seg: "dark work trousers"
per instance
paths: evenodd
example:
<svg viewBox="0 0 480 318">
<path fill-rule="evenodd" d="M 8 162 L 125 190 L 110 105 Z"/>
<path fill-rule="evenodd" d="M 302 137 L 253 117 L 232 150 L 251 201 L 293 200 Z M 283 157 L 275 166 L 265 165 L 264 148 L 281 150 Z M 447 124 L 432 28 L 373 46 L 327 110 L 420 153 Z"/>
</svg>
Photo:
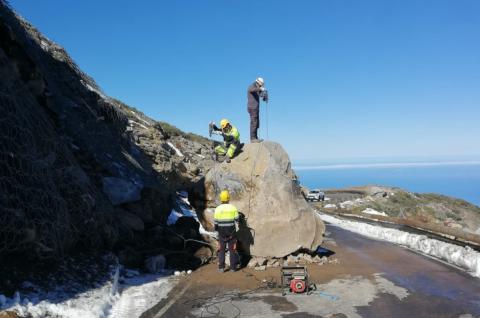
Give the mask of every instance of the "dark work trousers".
<svg viewBox="0 0 480 318">
<path fill-rule="evenodd" d="M 259 107 L 255 109 L 250 109 L 249 107 L 248 111 L 250 115 L 250 140 L 258 139 L 257 131 L 259 127 Z"/>
<path fill-rule="evenodd" d="M 218 252 L 219 260 L 219 268 L 224 268 L 225 266 L 225 248 L 228 244 L 228 249 L 230 256 L 230 266 L 231 270 L 235 270 L 237 269 L 238 259 L 237 255 L 236 246 L 237 241 L 236 238 L 229 236 L 227 237 L 219 236 L 219 254 Z"/>
</svg>

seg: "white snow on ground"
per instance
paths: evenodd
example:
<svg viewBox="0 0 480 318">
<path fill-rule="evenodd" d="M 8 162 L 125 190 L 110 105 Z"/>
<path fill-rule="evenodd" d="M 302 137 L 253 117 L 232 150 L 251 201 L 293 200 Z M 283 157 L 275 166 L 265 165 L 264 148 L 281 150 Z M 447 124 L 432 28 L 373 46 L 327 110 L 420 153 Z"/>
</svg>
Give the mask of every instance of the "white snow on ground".
<svg viewBox="0 0 480 318">
<path fill-rule="evenodd" d="M 148 129 L 146 126 L 140 123 L 133 120 L 130 120 L 129 118 L 128 122 L 130 125 L 131 127 L 133 123 L 134 124 L 139 126 L 145 129 Z"/>
<path fill-rule="evenodd" d="M 121 281 L 118 267 L 111 280 L 103 285 L 70 298 L 66 296 L 61 286 L 50 292 L 42 293 L 38 292 L 21 295 L 17 292 L 11 299 L 0 294 L 0 310 L 7 310 L 14 311 L 21 315 L 36 318 L 46 317 L 59 318 L 137 318 L 144 312 L 166 297 L 175 284 L 173 276 L 157 275 L 140 275 Z"/>
<path fill-rule="evenodd" d="M 353 201 L 348 200 L 340 203 L 340 208 L 344 209 L 348 209 L 356 206 L 359 205 L 363 204 L 365 201 L 365 199 L 358 198 Z"/>
<path fill-rule="evenodd" d="M 329 208 L 335 209 L 338 207 L 334 204 L 327 204 L 323 207 L 328 209 Z"/>
<path fill-rule="evenodd" d="M 373 215 L 377 215 L 386 216 L 388 215 L 384 212 L 380 212 L 375 210 L 371 208 L 366 208 L 366 209 L 361 212 L 363 213 Z"/>
<path fill-rule="evenodd" d="M 169 277 L 149 274 L 127 279 L 120 286 L 121 291 L 117 296 L 107 317 L 110 318 L 128 318 L 139 317 L 142 313 L 151 308 L 161 300 L 165 298 L 173 287 L 174 285 L 173 279 Z"/>
<path fill-rule="evenodd" d="M 130 110 L 130 114 L 131 112 L 136 118 L 144 123 L 146 124 L 144 125 L 151 126 L 150 123 L 139 116 L 138 115 L 138 114 L 133 111 Z"/>
<path fill-rule="evenodd" d="M 354 232 L 372 238 L 386 241 L 401 245 L 411 249 L 447 262 L 448 263 L 459 267 L 467 271 L 474 276 L 480 277 L 480 253 L 468 247 L 464 247 L 452 244 L 429 238 L 424 235 L 413 234 L 395 229 L 385 228 L 378 225 L 374 225 L 353 221 L 340 219 L 332 216 L 320 213 L 320 217 L 325 221 L 349 231 Z"/>
</svg>

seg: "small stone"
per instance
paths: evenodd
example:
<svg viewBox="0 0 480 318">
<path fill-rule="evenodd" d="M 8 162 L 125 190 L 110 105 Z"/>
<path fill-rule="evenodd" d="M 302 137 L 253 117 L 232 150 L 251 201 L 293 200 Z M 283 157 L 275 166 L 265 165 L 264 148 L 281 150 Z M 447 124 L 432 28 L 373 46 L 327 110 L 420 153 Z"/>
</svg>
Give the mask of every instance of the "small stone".
<svg viewBox="0 0 480 318">
<path fill-rule="evenodd" d="M 192 270 L 188 270 L 187 273 L 189 276 L 192 272 Z"/>
<path fill-rule="evenodd" d="M 278 267 L 280 266 L 279 261 L 278 259 L 270 259 L 267 263 L 267 267 Z"/>
<path fill-rule="evenodd" d="M 263 266 L 263 265 L 267 265 L 268 260 L 267 258 L 259 257 L 257 259 L 256 257 L 258 265 Z"/>
<path fill-rule="evenodd" d="M 174 274 L 174 276 L 180 276 L 181 274 L 181 272 L 179 271 L 175 271 Z"/>
<path fill-rule="evenodd" d="M 158 255 L 147 258 L 145 262 L 145 267 L 146 271 L 153 274 L 157 273 L 161 273 L 164 270 L 166 262 L 166 259 L 164 255 Z"/>
<path fill-rule="evenodd" d="M 258 271 L 265 271 L 266 269 L 266 265 L 261 265 L 263 266 L 259 266 L 255 267 L 255 270 Z"/>
<path fill-rule="evenodd" d="M 303 259 L 309 264 L 313 263 L 313 259 L 312 259 L 311 255 L 307 254 L 304 254 Z"/>
<path fill-rule="evenodd" d="M 259 265 L 258 264 L 258 263 L 256 259 L 254 258 L 252 258 L 249 262 L 247 266 L 249 268 L 254 268 Z"/>
<path fill-rule="evenodd" d="M 286 263 L 291 265 L 297 263 L 297 261 L 298 261 L 296 257 L 292 255 L 289 255 L 287 258 Z"/>
</svg>

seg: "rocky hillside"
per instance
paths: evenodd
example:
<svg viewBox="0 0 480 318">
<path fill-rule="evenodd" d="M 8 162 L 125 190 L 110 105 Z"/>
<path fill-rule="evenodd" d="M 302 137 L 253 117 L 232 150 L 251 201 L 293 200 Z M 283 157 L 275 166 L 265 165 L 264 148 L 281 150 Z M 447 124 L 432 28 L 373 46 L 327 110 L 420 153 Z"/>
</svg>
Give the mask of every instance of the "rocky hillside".
<svg viewBox="0 0 480 318">
<path fill-rule="evenodd" d="M 202 229 L 191 215 L 173 224 L 166 224 L 172 208 L 178 208 L 177 191 L 186 190 L 189 195 L 181 203 L 199 212 L 200 219 L 207 226 L 205 211 L 215 206 L 216 195 L 226 187 L 232 190 L 241 210 L 245 213 L 247 205 L 256 211 L 244 220 L 245 229 L 254 239 L 249 243 L 258 255 L 283 257 L 299 250 L 313 250 L 321 243 L 324 226 L 302 199 L 287 155 L 279 144 L 257 145 L 255 155 L 245 147 L 245 153 L 228 164 L 214 164 L 212 157 L 213 142 L 197 135 L 184 133 L 175 127 L 149 118 L 134 108 L 105 95 L 92 79 L 80 70 L 63 48 L 45 37 L 31 25 L 13 12 L 4 0 L 0 0 L 0 127 L 0 260 L 2 267 L 0 285 L 12 291 L 16 288 L 9 270 L 17 270 L 19 264 L 25 265 L 24 273 L 31 272 L 33 263 L 38 270 L 40 262 L 58 266 L 58 261 L 72 255 L 114 252 L 124 265 L 140 268 L 147 257 L 155 255 L 170 267 L 195 267 L 208 260 L 215 250 L 215 243 L 200 234 Z M 219 180 L 205 180 L 217 166 L 230 174 L 221 187 Z M 288 232 L 283 241 L 271 242 L 270 238 Z M 257 196 L 247 196 L 253 190 L 257 194 L 269 198 L 265 203 Z M 54 271 L 54 267 L 42 266 L 45 271 Z M 269 213 L 270 219 L 263 218 L 261 213 Z"/>
<path fill-rule="evenodd" d="M 347 189 L 326 191 L 327 200 L 319 205 L 326 211 L 357 215 L 363 217 L 382 219 L 399 223 L 407 223 L 419 228 L 430 229 L 436 232 L 449 234 L 453 236 L 468 236 L 472 240 L 480 242 L 480 208 L 463 200 L 436 194 L 424 194 L 409 192 L 398 188 L 374 186 L 365 186 L 363 187 L 355 187 Z"/>
<path fill-rule="evenodd" d="M 211 142 L 198 136 L 184 133 L 172 126 L 152 120 L 136 110 L 104 94 L 94 81 L 80 70 L 63 48 L 46 38 L 26 21 L 16 15 L 3 0 L 0 4 L 0 128 L 0 259 L 26 257 L 35 260 L 56 258 L 72 250 L 81 251 L 112 249 L 119 251 L 126 249 L 135 250 L 152 240 L 157 241 L 163 234 L 154 232 L 155 225 L 164 224 L 172 203 L 171 195 L 181 188 L 189 191 L 193 200 L 202 193 L 201 179 L 211 165 Z"/>
</svg>

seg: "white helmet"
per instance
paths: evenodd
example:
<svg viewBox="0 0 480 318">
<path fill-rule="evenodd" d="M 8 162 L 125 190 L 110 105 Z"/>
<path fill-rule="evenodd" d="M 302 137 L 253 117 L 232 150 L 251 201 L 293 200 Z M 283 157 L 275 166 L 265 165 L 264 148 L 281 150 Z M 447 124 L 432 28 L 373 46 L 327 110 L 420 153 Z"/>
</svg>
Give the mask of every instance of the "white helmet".
<svg viewBox="0 0 480 318">
<path fill-rule="evenodd" d="M 259 77 L 255 80 L 256 82 L 257 83 L 261 86 L 265 85 L 264 84 L 264 79 L 260 77 Z"/>
</svg>

